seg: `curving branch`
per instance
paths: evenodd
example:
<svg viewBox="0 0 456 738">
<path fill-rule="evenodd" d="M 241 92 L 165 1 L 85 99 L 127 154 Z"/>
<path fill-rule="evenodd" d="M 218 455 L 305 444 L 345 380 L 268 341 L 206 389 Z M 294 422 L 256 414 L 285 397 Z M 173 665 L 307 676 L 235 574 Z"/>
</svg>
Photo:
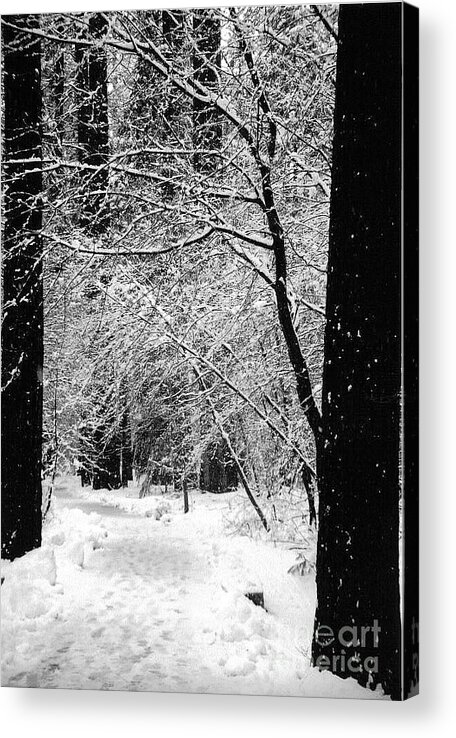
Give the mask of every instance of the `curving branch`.
<svg viewBox="0 0 456 738">
<path fill-rule="evenodd" d="M 320 9 L 317 5 L 312 5 L 311 7 L 314 13 L 321 21 L 326 29 L 334 39 L 338 43 L 338 35 L 334 29 Z"/>
</svg>

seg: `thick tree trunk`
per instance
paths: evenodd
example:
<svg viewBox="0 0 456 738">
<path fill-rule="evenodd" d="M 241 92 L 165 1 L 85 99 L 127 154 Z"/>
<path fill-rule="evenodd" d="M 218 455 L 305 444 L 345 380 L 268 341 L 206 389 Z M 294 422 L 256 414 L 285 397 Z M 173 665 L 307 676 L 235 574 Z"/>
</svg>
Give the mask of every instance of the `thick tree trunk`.
<svg viewBox="0 0 456 738">
<path fill-rule="evenodd" d="M 109 181 L 109 134 L 107 80 L 107 58 L 105 49 L 101 45 L 88 48 L 76 46 L 77 80 L 79 94 L 78 117 L 78 142 L 79 162 L 92 168 L 82 172 L 81 183 L 82 188 L 79 221 L 79 225 L 92 235 L 99 235 L 105 233 L 109 226 L 110 221 L 109 202 L 107 192 Z M 101 40 L 108 30 L 108 21 L 101 13 L 93 13 L 89 20 L 89 35 L 92 40 Z"/>
<path fill-rule="evenodd" d="M 355 677 L 361 684 L 380 685 L 395 699 L 400 698 L 399 532 L 399 474 L 401 362 L 401 33 L 401 4 L 372 4 L 368 5 L 340 5 L 330 229 L 323 391 L 323 441 L 318 443 L 319 511 L 319 535 L 317 565 L 317 607 L 313 654 L 315 664 L 342 677 Z"/>
<path fill-rule="evenodd" d="M 219 67 L 221 60 L 221 31 L 219 19 L 212 16 L 211 9 L 193 10 L 193 31 L 194 47 L 192 57 L 193 74 L 194 80 L 213 90 L 217 89 L 218 79 L 214 67 Z M 192 103 L 193 107 L 193 142 L 194 152 L 193 163 L 196 170 L 205 173 L 213 172 L 217 164 L 217 157 L 203 151 L 220 148 L 222 133 L 220 114 L 213 106 L 195 99 Z M 201 460 L 200 481 L 202 489 L 209 492 L 226 492 L 237 486 L 238 478 L 236 467 L 228 451 L 227 445 L 221 440 L 207 448 Z"/>
<path fill-rule="evenodd" d="M 419 237 L 419 133 L 418 125 L 419 111 L 419 21 L 418 8 L 404 3 L 403 10 L 403 70 L 404 90 L 403 179 L 404 197 L 403 214 L 404 222 L 403 271 L 408 277 L 404 280 L 403 293 L 403 453 L 403 491 L 404 501 L 402 538 L 403 542 L 403 582 L 404 696 L 407 697 L 417 693 L 419 680 L 419 454 Z"/>
<path fill-rule="evenodd" d="M 173 9 L 172 11 L 162 11 L 162 34 L 166 56 L 171 62 L 175 62 L 175 57 L 181 55 L 184 38 L 184 16 L 183 11 Z M 173 139 L 174 126 L 179 123 L 179 118 L 182 112 L 181 103 L 179 105 L 179 95 L 171 85 L 167 91 L 164 115 L 165 130 L 163 131 L 165 140 Z"/>
<path fill-rule="evenodd" d="M 65 57 L 64 50 L 60 45 L 56 45 L 53 69 L 51 82 L 52 88 L 51 92 L 53 104 L 53 112 L 55 124 L 55 150 L 56 156 L 61 157 L 63 153 L 63 145 L 65 130 L 65 103 L 64 99 L 65 91 Z"/>
<path fill-rule="evenodd" d="M 182 102 L 177 91 L 171 86 L 167 86 L 163 117 L 154 131 L 155 135 L 160 134 L 164 142 L 173 144 L 180 141 L 181 129 Z M 184 13 L 180 10 L 174 9 L 170 11 L 162 11 L 161 15 L 162 25 L 162 38 L 164 45 L 164 52 L 167 58 L 172 62 L 181 55 L 184 38 Z M 175 194 L 175 186 L 173 182 L 175 162 L 171 157 L 162 170 L 162 175 L 170 180 L 163 187 L 163 197 L 168 200 L 172 200 Z"/>
<path fill-rule="evenodd" d="M 110 228 L 110 213 L 108 192 L 109 182 L 109 131 L 107 77 L 108 72 L 106 50 L 101 44 L 87 48 L 76 46 L 77 75 L 79 95 L 78 116 L 78 143 L 79 161 L 88 168 L 82 172 L 81 183 L 81 202 L 79 220 L 79 224 L 89 236 L 103 236 Z M 105 425 L 100 425 L 94 434 L 92 441 L 95 451 L 90 454 L 90 465 L 93 470 L 92 485 L 94 489 L 118 489 L 121 485 L 121 439 L 116 438 L 106 442 L 105 436 L 109 436 L 109 420 L 111 413 L 101 403 L 100 412 L 105 421 Z M 108 31 L 108 20 L 102 13 L 94 13 L 89 16 L 88 27 L 88 37 L 92 42 L 101 41 Z M 99 290 L 96 286 L 85 293 L 90 301 L 99 296 Z M 107 284 L 109 280 L 108 276 L 101 274 L 101 281 Z"/>
<path fill-rule="evenodd" d="M 194 10 L 193 17 L 193 26 L 195 45 L 192 62 L 193 66 L 194 79 L 208 88 L 212 90 L 216 89 L 218 82 L 216 68 L 220 67 L 221 59 L 220 49 L 221 45 L 221 32 L 219 19 L 211 16 L 211 11 L 206 9 Z M 200 149 L 215 149 L 219 148 L 222 135 L 222 130 L 220 114 L 214 106 L 195 99 L 193 99 L 193 118 L 194 124 L 193 139 L 195 152 L 194 157 L 194 163 L 195 169 L 205 172 L 212 172 L 218 160 L 213 155 L 204 153 Z"/>
<path fill-rule="evenodd" d="M 4 72 L 4 208 L 3 275 L 2 388 L 2 556 L 11 560 L 41 545 L 41 492 L 43 332 L 42 242 L 40 234 L 42 221 L 41 200 L 42 183 L 41 160 L 41 41 L 6 25 L 3 29 Z M 38 19 L 33 16 L 8 16 L 7 21 L 24 29 L 38 27 Z M 35 158 L 35 163 L 25 164 L 15 163 L 15 159 Z"/>
</svg>

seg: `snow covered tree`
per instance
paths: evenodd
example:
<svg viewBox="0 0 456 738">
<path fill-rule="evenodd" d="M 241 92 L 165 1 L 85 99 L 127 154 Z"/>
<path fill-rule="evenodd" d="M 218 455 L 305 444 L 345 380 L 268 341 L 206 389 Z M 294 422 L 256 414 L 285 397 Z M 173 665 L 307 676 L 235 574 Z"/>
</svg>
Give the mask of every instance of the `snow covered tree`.
<svg viewBox="0 0 456 738">
<path fill-rule="evenodd" d="M 12 560 L 41 544 L 41 493 L 43 342 L 42 226 L 41 72 L 41 43 L 39 38 L 27 34 L 27 29 L 39 29 L 39 22 L 36 16 L 5 16 L 3 26 L 4 103 L 4 134 L 3 177 L 4 195 L 2 377 L 2 556 Z"/>
</svg>

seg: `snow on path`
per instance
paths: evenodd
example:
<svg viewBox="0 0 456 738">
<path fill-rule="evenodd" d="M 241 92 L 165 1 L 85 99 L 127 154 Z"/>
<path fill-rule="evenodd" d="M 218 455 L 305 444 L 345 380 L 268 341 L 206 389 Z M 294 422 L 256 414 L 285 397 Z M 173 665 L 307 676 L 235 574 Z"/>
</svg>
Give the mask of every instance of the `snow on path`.
<svg viewBox="0 0 456 738">
<path fill-rule="evenodd" d="M 229 495 L 193 495 L 191 514 L 182 515 L 180 500 L 164 501 L 164 497 L 131 498 L 132 491 L 94 493 L 79 489 L 77 478 L 63 478 L 56 489 L 52 518 L 45 529 L 43 547 L 6 566 L 2 595 L 2 684 L 10 686 L 155 691 L 202 692 L 375 698 L 381 695 L 362 688 L 352 680 L 342 680 L 309 667 L 309 651 L 315 603 L 315 584 L 312 576 L 296 577 L 286 573 L 294 558 L 293 553 L 224 532 L 224 510 L 229 503 Z M 264 590 L 266 612 L 243 596 L 249 588 Z"/>
</svg>

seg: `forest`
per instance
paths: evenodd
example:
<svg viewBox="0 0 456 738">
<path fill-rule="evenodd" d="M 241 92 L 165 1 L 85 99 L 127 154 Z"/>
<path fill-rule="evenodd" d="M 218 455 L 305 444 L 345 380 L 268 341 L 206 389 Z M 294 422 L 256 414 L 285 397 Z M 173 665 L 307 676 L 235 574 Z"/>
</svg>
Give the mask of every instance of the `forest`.
<svg viewBox="0 0 456 738">
<path fill-rule="evenodd" d="M 105 532 L 93 534 L 95 516 L 111 510 L 116 535 L 131 534 L 121 557 L 154 560 L 154 526 L 160 524 L 155 546 L 167 547 L 179 530 L 193 548 L 198 537 L 212 539 L 215 512 L 223 518 L 223 544 L 212 543 L 213 564 L 225 573 L 236 541 L 241 559 L 287 555 L 287 565 L 277 576 L 282 588 L 277 613 L 287 608 L 285 583 L 293 578 L 307 610 L 303 660 L 312 672 L 329 672 L 369 695 L 401 699 L 400 547 L 401 307 L 401 26 L 399 4 L 282 6 L 69 13 L 2 17 L 3 104 L 2 558 L 7 562 L 2 587 L 18 639 L 18 602 L 26 594 L 12 575 L 41 551 L 45 569 L 63 553 L 59 535 L 69 542 L 84 510 L 92 515 L 92 560 L 72 543 L 68 559 L 80 572 L 103 556 Z M 237 616 L 267 629 L 275 607 L 267 601 L 268 574 L 250 575 Z M 226 657 L 223 667 L 239 691 L 275 690 L 255 681 L 237 652 Z M 122 682 L 94 682 L 99 688 L 179 689 L 141 676 Z M 45 685 L 44 670 L 30 682 L 12 656 L 6 667 L 10 684 Z M 55 656 L 52 686 L 80 686 L 74 675 L 60 680 Z M 146 543 L 128 518 L 136 513 L 148 527 Z M 180 579 L 191 578 L 194 564 L 189 561 Z M 408 693 L 417 679 L 412 671 L 406 675 Z M 74 662 L 84 674 L 87 661 Z M 197 593 L 187 596 L 192 609 Z"/>
</svg>

